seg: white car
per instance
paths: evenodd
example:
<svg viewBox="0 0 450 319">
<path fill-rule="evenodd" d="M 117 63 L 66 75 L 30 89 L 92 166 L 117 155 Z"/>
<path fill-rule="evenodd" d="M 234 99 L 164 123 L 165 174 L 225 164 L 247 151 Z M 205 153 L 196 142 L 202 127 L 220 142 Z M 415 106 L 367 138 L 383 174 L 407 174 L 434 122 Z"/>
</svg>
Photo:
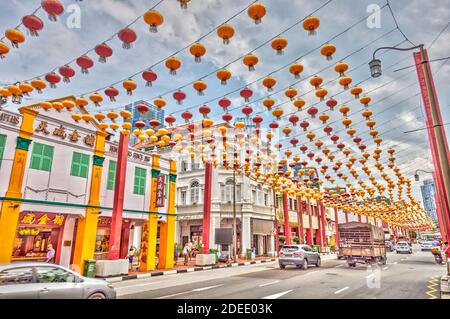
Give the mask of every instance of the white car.
<svg viewBox="0 0 450 319">
<path fill-rule="evenodd" d="M 407 242 L 398 242 L 395 247 L 395 249 L 397 254 L 401 253 L 405 253 L 412 254 L 412 246 Z"/>
<path fill-rule="evenodd" d="M 434 246 L 433 242 L 427 241 L 423 241 L 420 245 L 421 251 L 431 251 L 432 247 Z"/>
</svg>

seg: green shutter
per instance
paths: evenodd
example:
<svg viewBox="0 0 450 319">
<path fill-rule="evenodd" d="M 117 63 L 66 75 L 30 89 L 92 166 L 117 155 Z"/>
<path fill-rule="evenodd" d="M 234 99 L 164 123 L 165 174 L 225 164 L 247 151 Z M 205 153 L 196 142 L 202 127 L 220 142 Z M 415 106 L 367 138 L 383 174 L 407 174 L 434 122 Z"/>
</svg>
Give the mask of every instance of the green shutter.
<svg viewBox="0 0 450 319">
<path fill-rule="evenodd" d="M 117 162 L 115 161 L 110 160 L 109 163 L 108 173 L 107 186 L 107 190 L 114 190 L 115 186 L 116 170 Z"/>
<path fill-rule="evenodd" d="M 3 157 L 6 141 L 6 135 L 4 135 L 0 134 L 0 168 L 1 166 L 1 165 Z"/>
<path fill-rule="evenodd" d="M 87 178 L 88 176 L 89 168 L 90 156 L 85 154 L 74 152 L 72 157 L 71 174 L 69 175 L 78 177 Z"/>
<path fill-rule="evenodd" d="M 33 169 L 47 171 L 51 171 L 52 163 L 53 159 L 54 147 L 52 146 L 42 144 L 38 143 L 33 143 L 33 147 L 32 154 L 30 162 L 30 168 Z"/>
<path fill-rule="evenodd" d="M 134 190 L 133 193 L 136 194 L 140 195 L 144 195 L 145 194 L 146 174 L 146 170 L 135 166 Z"/>
</svg>

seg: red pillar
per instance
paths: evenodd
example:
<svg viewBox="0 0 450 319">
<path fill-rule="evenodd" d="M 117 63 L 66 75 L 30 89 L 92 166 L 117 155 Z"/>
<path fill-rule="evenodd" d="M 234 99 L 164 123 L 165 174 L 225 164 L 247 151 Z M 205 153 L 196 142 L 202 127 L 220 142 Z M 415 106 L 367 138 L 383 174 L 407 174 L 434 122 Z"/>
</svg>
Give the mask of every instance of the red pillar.
<svg viewBox="0 0 450 319">
<path fill-rule="evenodd" d="M 278 228 L 278 224 L 277 207 L 278 209 L 277 203 L 277 199 L 276 194 L 274 189 L 272 189 L 273 195 L 273 202 L 275 214 L 275 247 L 277 254 L 279 251 L 279 237 Z"/>
<path fill-rule="evenodd" d="M 303 205 L 302 200 L 300 196 L 297 196 L 297 212 L 299 227 L 299 231 L 300 243 L 303 244 L 304 244 L 305 239 L 303 223 Z"/>
<path fill-rule="evenodd" d="M 208 161 L 205 165 L 205 178 L 203 212 L 203 220 L 202 241 L 203 245 L 202 254 L 209 254 L 210 244 L 210 226 L 211 210 L 212 176 L 212 164 Z M 234 233 L 233 236 L 237 236 Z"/>
<path fill-rule="evenodd" d="M 344 212 L 345 216 L 345 222 L 348 223 L 349 221 L 348 217 L 348 213 L 346 212 Z"/>
<path fill-rule="evenodd" d="M 287 194 L 285 193 L 283 193 L 282 197 L 283 201 L 284 221 L 284 230 L 285 242 L 287 245 L 291 244 L 291 234 L 289 222 L 288 200 Z"/>
<path fill-rule="evenodd" d="M 127 258 L 130 246 L 130 229 L 131 223 L 130 221 L 128 222 L 123 224 L 122 230 L 121 241 L 120 258 L 123 258 L 121 259 Z"/>
<path fill-rule="evenodd" d="M 443 240 L 443 242 L 447 242 L 448 240 L 448 238 L 445 229 L 446 229 L 445 226 L 444 215 L 442 215 L 442 211 L 441 204 L 440 204 L 437 192 L 435 193 L 436 213 L 438 224 L 441 236 Z"/>
<path fill-rule="evenodd" d="M 336 252 L 339 245 L 339 220 L 338 211 L 336 207 L 334 207 L 335 221 L 335 250 Z"/>
<path fill-rule="evenodd" d="M 320 216 L 322 231 L 322 242 L 324 246 L 326 246 L 328 245 L 326 233 L 326 221 L 325 210 L 323 205 L 320 201 L 318 208 L 319 207 Z"/>
<path fill-rule="evenodd" d="M 313 236 L 312 219 L 312 215 L 310 203 L 309 198 L 307 200 L 307 206 L 306 204 L 307 209 L 307 213 L 309 218 L 309 227 L 307 231 L 307 243 L 308 245 L 312 245 L 313 243 Z"/>
<path fill-rule="evenodd" d="M 318 244 L 321 248 L 323 245 L 322 231 L 321 218 L 320 213 L 317 201 L 316 202 L 316 206 L 313 206 L 313 210 L 315 211 L 315 215 L 317 218 L 317 219 L 318 228 L 316 232 L 317 246 Z"/>
<path fill-rule="evenodd" d="M 127 134 L 120 133 L 119 145 L 117 158 L 116 173 L 114 195 L 112 217 L 110 231 L 108 258 L 110 260 L 117 260 L 120 256 L 121 236 L 122 228 L 122 219 L 124 200 L 124 193 L 126 178 L 126 170 L 128 155 L 128 146 L 129 138 Z"/>
</svg>

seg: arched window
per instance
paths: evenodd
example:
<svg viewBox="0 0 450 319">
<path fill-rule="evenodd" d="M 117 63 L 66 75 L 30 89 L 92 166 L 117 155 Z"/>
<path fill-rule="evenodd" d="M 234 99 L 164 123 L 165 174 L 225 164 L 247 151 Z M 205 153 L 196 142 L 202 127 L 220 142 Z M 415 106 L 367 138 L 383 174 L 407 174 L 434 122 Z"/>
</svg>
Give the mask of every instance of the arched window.
<svg viewBox="0 0 450 319">
<path fill-rule="evenodd" d="M 196 180 L 195 180 L 191 182 L 190 187 L 191 203 L 197 203 L 199 202 L 200 190 L 200 185 L 198 181 Z"/>
</svg>

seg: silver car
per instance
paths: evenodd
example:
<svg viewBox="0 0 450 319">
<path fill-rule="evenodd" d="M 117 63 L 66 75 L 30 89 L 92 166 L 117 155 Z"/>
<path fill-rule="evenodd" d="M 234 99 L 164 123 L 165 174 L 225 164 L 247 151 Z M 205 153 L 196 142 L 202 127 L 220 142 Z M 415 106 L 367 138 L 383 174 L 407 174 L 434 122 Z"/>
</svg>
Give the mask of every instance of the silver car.
<svg viewBox="0 0 450 319">
<path fill-rule="evenodd" d="M 396 252 L 397 254 L 401 253 L 405 253 L 412 254 L 412 249 L 411 245 L 407 242 L 398 242 L 395 247 Z"/>
<path fill-rule="evenodd" d="M 321 263 L 321 259 L 319 253 L 315 251 L 308 245 L 286 245 L 280 250 L 279 259 L 279 265 L 282 270 L 288 265 L 294 265 L 299 268 L 308 269 L 309 265 L 313 264 L 320 268 Z"/>
<path fill-rule="evenodd" d="M 422 241 L 420 244 L 421 251 L 431 251 L 431 250 L 434 245 L 434 243 L 430 241 Z"/>
<path fill-rule="evenodd" d="M 116 293 L 113 287 L 109 283 L 104 280 L 84 277 L 64 267 L 57 265 L 45 263 L 29 263 L 22 263 L 0 264 L 0 299 L 10 299 L 14 298 L 27 299 L 116 299 Z"/>
</svg>

